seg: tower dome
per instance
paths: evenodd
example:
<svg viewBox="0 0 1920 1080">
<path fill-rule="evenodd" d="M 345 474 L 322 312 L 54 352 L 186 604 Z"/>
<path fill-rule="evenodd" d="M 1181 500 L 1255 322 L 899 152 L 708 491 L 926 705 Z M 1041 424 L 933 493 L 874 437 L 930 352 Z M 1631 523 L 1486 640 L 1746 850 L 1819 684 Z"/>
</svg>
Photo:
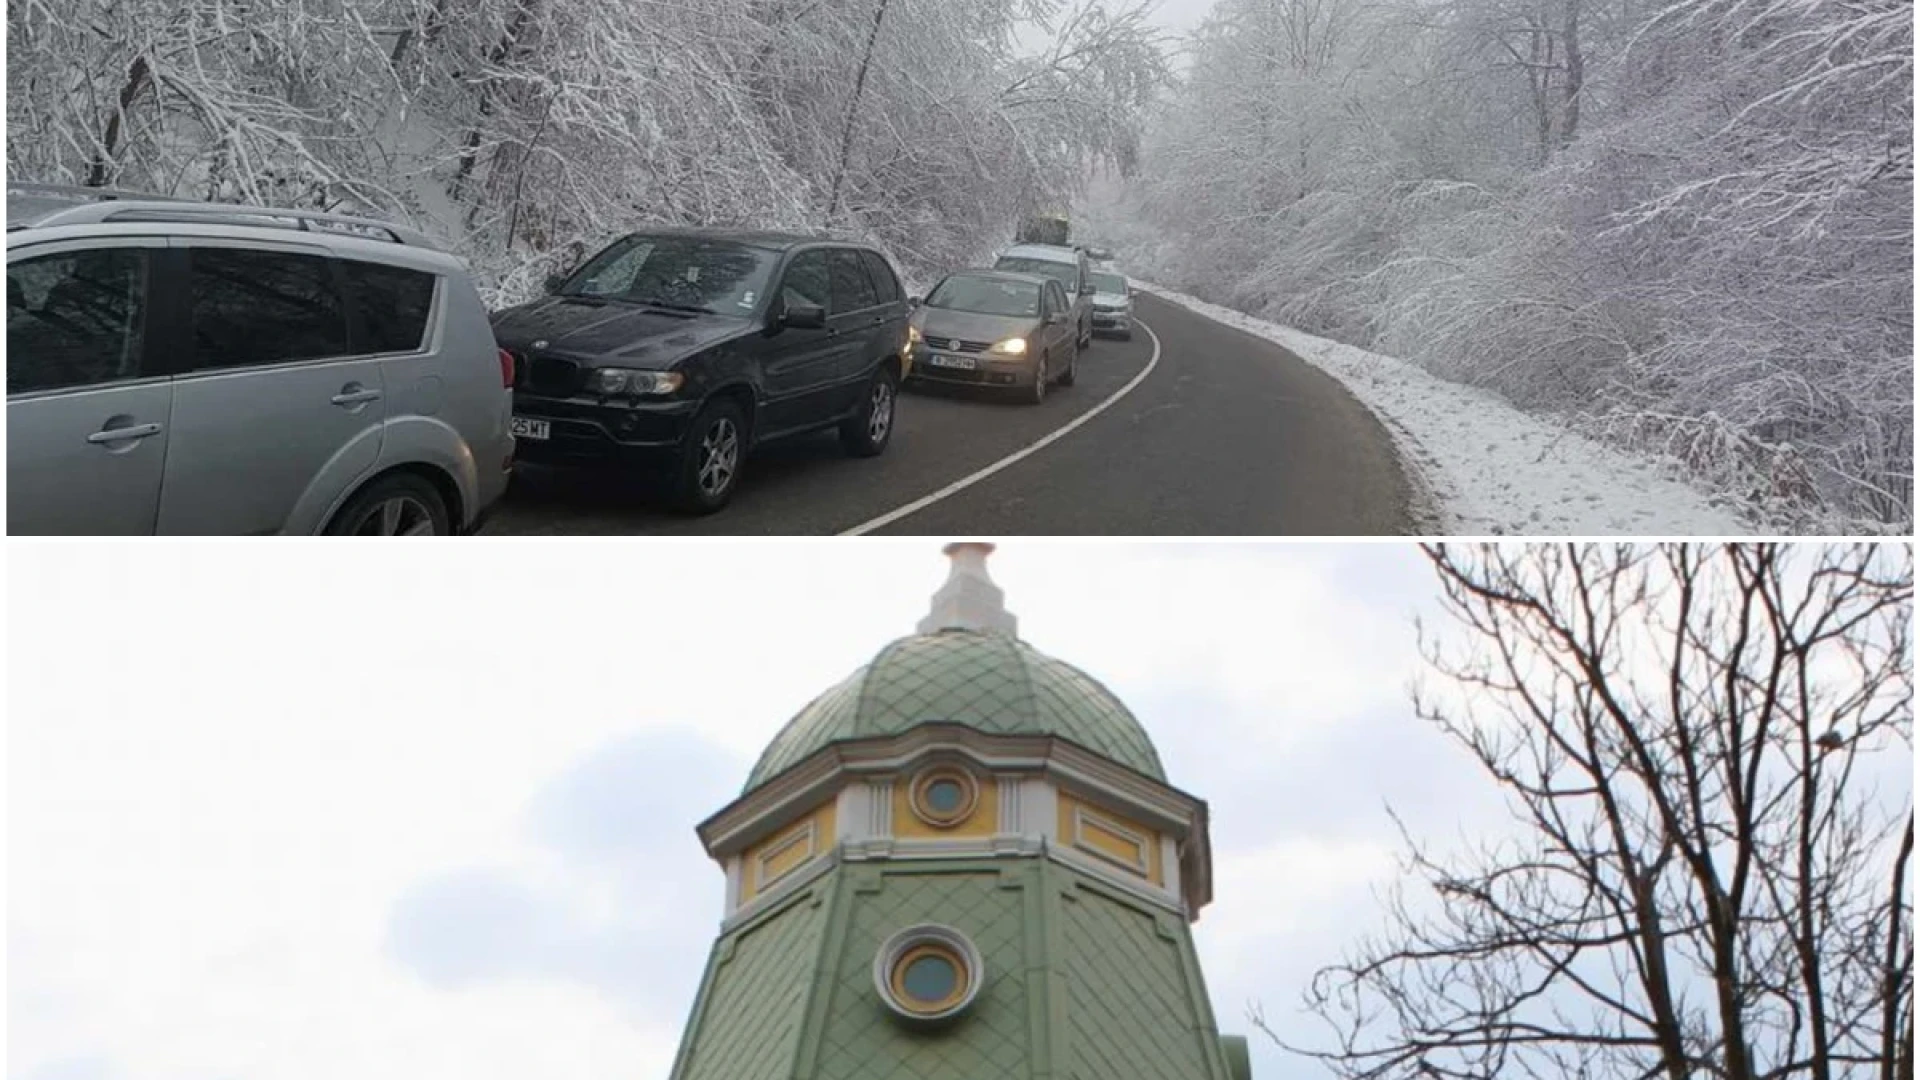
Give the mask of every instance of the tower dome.
<svg viewBox="0 0 1920 1080">
<path fill-rule="evenodd" d="M 768 745 L 752 772 L 745 788 L 750 791 L 823 747 L 840 741 L 896 734 L 923 723 L 941 721 L 996 734 L 1049 735 L 1064 739 L 1161 782 L 1167 780 L 1156 751 L 1139 721 L 1104 685 L 1072 665 L 1059 661 L 1002 632 L 949 628 L 899 639 L 886 646 L 869 663 L 804 707 Z"/>
<path fill-rule="evenodd" d="M 842 741 L 897 734 L 926 722 L 961 724 L 988 734 L 1054 735 L 1160 782 L 1167 780 L 1156 751 L 1140 722 L 1105 686 L 1077 668 L 1043 654 L 1012 635 L 1016 620 L 1002 608 L 1000 590 L 985 576 L 984 559 L 992 544 L 949 544 L 952 572 L 917 634 L 890 642 L 872 661 L 804 707 L 769 744 L 749 776 L 745 790 L 750 791 L 824 747 Z"/>
<path fill-rule="evenodd" d="M 1248 1080 L 1243 1041 L 1218 1034 L 1188 926 L 1213 896 L 1206 805 L 1169 784 L 1152 741 L 1128 709 L 1096 679 L 1021 642 L 984 565 L 992 544 L 949 544 L 950 575 L 914 634 L 897 640 L 795 715 L 766 748 L 739 797 L 697 827 L 701 843 L 727 874 L 723 920 L 672 1071 L 672 1080 L 923 1080 L 944 1077 Z"/>
</svg>

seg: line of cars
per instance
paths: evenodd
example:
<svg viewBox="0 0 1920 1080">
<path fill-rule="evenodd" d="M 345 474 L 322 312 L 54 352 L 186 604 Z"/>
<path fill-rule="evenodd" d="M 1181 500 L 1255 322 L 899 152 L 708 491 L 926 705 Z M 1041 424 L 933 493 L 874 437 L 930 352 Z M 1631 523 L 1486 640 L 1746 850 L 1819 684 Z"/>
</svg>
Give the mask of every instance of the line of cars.
<svg viewBox="0 0 1920 1080">
<path fill-rule="evenodd" d="M 998 255 L 992 268 L 960 270 L 942 279 L 917 306 L 910 332 L 911 377 L 916 381 L 1010 388 L 1032 405 L 1043 402 L 1051 386 L 1073 386 L 1080 354 L 1099 330 L 1131 338 L 1132 294 L 1124 279 L 1111 271 L 1095 270 L 1087 250 L 1064 244 L 1017 244 Z"/>
<path fill-rule="evenodd" d="M 750 450 L 773 439 L 831 430 L 854 457 L 882 454 L 894 433 L 898 390 L 907 378 L 1008 385 L 1039 401 L 1050 383 L 1072 385 L 1080 352 L 1096 329 L 1131 332 L 1124 281 L 1107 293 L 1083 251 L 1027 245 L 1004 252 L 994 270 L 953 274 L 920 303 L 877 249 L 825 236 L 716 230 L 659 230 L 620 238 L 571 273 L 550 279 L 542 299 L 489 314 L 459 260 L 395 225 L 338 215 L 167 200 L 116 192 L 11 184 L 8 193 L 8 520 L 11 533 L 308 533 L 435 534 L 478 530 L 518 463 L 618 469 L 662 479 L 673 502 L 692 513 L 714 512 L 731 500 Z"/>
</svg>

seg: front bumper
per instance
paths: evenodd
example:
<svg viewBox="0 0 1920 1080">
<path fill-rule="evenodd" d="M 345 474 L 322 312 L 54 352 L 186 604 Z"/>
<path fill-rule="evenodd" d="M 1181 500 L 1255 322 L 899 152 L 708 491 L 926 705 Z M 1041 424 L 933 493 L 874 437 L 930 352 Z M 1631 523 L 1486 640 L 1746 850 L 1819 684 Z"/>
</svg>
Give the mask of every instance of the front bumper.
<svg viewBox="0 0 1920 1080">
<path fill-rule="evenodd" d="M 653 464 L 670 459 L 679 449 L 700 402 L 689 400 L 624 403 L 604 402 L 595 398 L 551 398 L 515 392 L 514 417 L 547 422 L 550 437 L 541 440 L 519 435 L 515 444 L 515 461 L 535 465 L 588 467 L 599 465 Z"/>
<path fill-rule="evenodd" d="M 917 345 L 912 353 L 909 371 L 909 380 L 963 385 L 1031 388 L 1037 376 L 1038 366 L 1036 358 L 1002 356 L 986 353 L 937 353 Z M 941 366 L 933 362 L 936 358 L 950 356 L 973 362 L 972 368 Z"/>
</svg>

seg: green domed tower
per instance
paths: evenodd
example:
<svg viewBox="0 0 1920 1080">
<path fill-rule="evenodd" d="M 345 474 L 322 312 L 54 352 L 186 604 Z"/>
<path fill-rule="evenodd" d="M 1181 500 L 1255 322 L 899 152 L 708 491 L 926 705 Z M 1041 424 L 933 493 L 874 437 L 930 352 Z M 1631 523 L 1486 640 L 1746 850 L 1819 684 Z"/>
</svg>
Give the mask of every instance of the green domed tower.
<svg viewBox="0 0 1920 1080">
<path fill-rule="evenodd" d="M 1218 1035 L 1188 929 L 1211 895 L 1206 807 L 1168 784 L 1151 739 L 1126 707 L 1093 678 L 1024 644 L 984 566 L 992 544 L 949 544 L 952 572 L 915 635 L 899 639 L 795 716 L 764 751 L 740 797 L 699 827 L 700 840 L 726 871 L 726 912 L 671 1075 L 683 1080 L 1249 1080 L 1245 1040 Z"/>
</svg>

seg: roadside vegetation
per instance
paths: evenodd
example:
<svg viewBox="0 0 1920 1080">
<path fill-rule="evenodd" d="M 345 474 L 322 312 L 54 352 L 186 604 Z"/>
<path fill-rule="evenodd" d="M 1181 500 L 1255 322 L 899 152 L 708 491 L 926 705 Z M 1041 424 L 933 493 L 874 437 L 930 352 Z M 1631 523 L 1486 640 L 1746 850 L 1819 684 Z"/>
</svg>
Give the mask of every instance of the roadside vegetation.
<svg viewBox="0 0 1920 1080">
<path fill-rule="evenodd" d="M 1898 0 L 1223 0 L 1181 55 L 1182 81 L 1161 103 L 1131 182 L 1105 183 L 1086 209 L 1138 275 L 1215 303 L 1417 363 L 1444 377 L 1493 389 L 1528 411 L 1561 416 L 1591 433 L 1673 461 L 1696 478 L 1789 527 L 1907 531 L 1913 520 L 1913 5 Z"/>
</svg>

